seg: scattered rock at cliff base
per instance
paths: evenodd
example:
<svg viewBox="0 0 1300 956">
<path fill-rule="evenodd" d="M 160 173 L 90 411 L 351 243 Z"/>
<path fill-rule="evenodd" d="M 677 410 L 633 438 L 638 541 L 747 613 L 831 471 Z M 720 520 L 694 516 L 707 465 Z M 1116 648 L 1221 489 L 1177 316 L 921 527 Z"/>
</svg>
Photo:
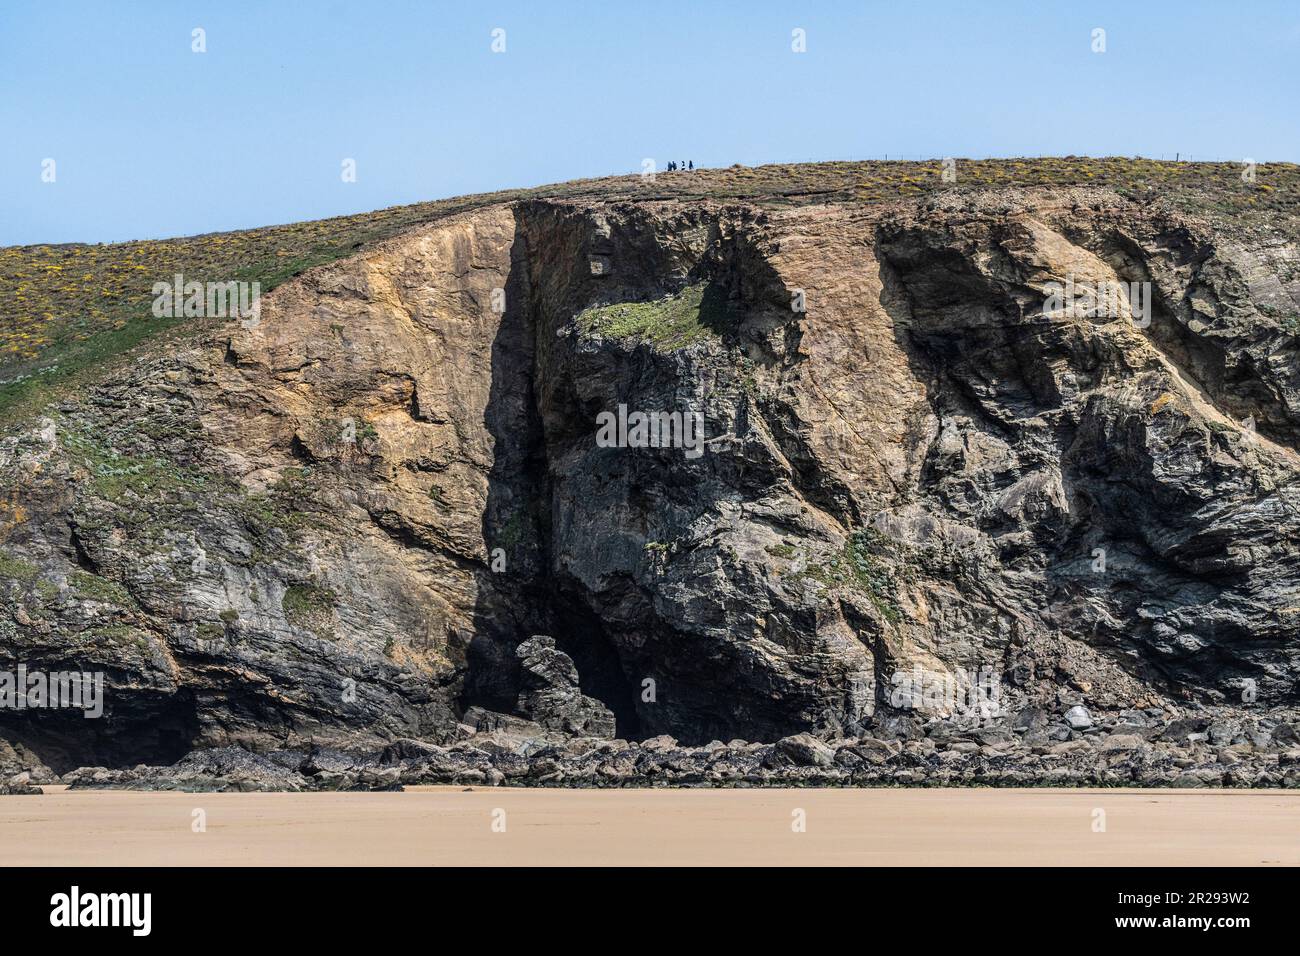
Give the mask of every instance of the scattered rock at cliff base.
<svg viewBox="0 0 1300 956">
<path fill-rule="evenodd" d="M 43 792 L 37 787 L 32 785 L 30 773 L 24 772 L 15 775 L 4 781 L 0 782 L 0 795 L 34 795 Z"/>
<path fill-rule="evenodd" d="M 322 790 L 388 790 L 400 788 L 399 772 L 386 765 L 380 753 L 356 755 L 316 747 L 306 751 L 282 750 L 259 754 L 237 748 L 229 747 L 195 751 L 170 767 L 139 766 L 121 770 L 98 767 L 79 768 L 64 775 L 63 780 L 73 789 L 171 790 L 201 792 L 250 792 Z M 407 754 L 419 752 L 408 748 Z"/>
<path fill-rule="evenodd" d="M 7 780 L 11 784 L 20 779 L 35 785 L 58 783 L 60 778 L 34 754 L 20 743 L 12 744 L 0 737 L 0 780 Z"/>
<path fill-rule="evenodd" d="M 1216 747 L 1205 741 L 1174 742 L 1161 732 L 1168 721 L 1155 717 L 1136 733 L 1133 714 L 1097 714 L 1087 732 L 1064 729 L 1071 739 L 1049 743 L 1029 743 L 1030 737 L 999 727 L 961 728 L 942 721 L 924 723 L 921 737 L 887 739 L 870 735 L 826 741 L 807 734 L 792 735 L 772 744 L 712 741 L 702 746 L 684 746 L 666 735 L 644 741 L 563 737 L 543 729 L 541 738 L 512 737 L 497 728 L 445 746 L 407 739 L 395 741 L 379 752 L 349 753 L 322 747 L 255 754 L 231 748 L 197 751 L 170 767 L 139 766 L 131 769 L 80 768 L 63 777 L 74 789 L 219 790 L 389 790 L 418 785 L 607 787 L 782 786 L 1067 786 L 1118 787 L 1219 786 L 1293 789 L 1300 787 L 1300 749 L 1272 741 L 1273 718 L 1247 722 L 1229 744 Z"/>
<path fill-rule="evenodd" d="M 776 743 L 774 749 L 775 753 L 797 766 L 814 767 L 830 767 L 835 761 L 835 751 L 831 747 L 809 734 L 787 736 Z"/>
</svg>

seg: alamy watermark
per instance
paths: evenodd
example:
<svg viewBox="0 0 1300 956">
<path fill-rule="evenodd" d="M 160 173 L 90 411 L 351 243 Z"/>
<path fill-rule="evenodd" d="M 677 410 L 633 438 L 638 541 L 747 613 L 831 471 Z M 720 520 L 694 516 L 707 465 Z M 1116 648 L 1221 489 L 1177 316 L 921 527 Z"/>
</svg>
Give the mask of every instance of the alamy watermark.
<svg viewBox="0 0 1300 956">
<path fill-rule="evenodd" d="M 83 892 L 74 884 L 67 893 L 55 893 L 50 899 L 51 911 L 49 919 L 50 925 L 57 928 L 97 927 L 123 927 L 131 929 L 134 937 L 150 936 L 151 922 L 152 894 L 147 892 L 97 893 Z"/>
<path fill-rule="evenodd" d="M 177 273 L 171 282 L 161 281 L 153 284 L 151 293 L 154 297 L 152 312 L 155 318 L 221 318 L 230 317 L 243 319 L 246 327 L 254 326 L 260 318 L 260 281 L 251 283 L 239 281 L 213 282 L 186 281 L 183 274 Z"/>
<path fill-rule="evenodd" d="M 603 448 L 682 448 L 686 458 L 694 459 L 702 455 L 707 444 L 704 434 L 703 414 L 699 412 L 679 411 L 628 411 L 627 404 L 619 404 L 616 411 L 601 411 L 596 418 L 596 446 Z"/>
<path fill-rule="evenodd" d="M 1151 322 L 1152 295 L 1150 282 L 1135 282 L 1103 281 L 1095 283 L 1078 281 L 1070 274 L 1063 283 L 1053 281 L 1044 285 L 1047 295 L 1043 312 L 1074 318 L 1121 318 L 1127 314 L 1137 328 L 1148 328 Z"/>
<path fill-rule="evenodd" d="M 915 710 L 937 716 L 968 720 L 979 723 L 996 719 L 1004 714 L 1000 676 L 991 666 L 972 671 L 959 668 L 950 672 L 927 671 L 916 663 L 911 670 L 896 671 L 891 676 L 890 705 L 898 709 Z"/>
<path fill-rule="evenodd" d="M 0 709 L 20 711 L 38 709 L 80 709 L 86 718 L 99 718 L 103 712 L 103 673 L 71 671 L 47 672 L 39 670 L 29 670 L 25 664 L 19 664 L 15 671 L 0 671 Z"/>
</svg>

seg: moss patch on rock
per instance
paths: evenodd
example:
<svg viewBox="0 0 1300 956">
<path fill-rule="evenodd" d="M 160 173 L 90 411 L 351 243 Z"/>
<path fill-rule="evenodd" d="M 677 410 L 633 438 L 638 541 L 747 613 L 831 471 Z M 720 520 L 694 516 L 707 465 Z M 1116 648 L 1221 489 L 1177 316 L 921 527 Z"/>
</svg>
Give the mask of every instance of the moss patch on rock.
<svg viewBox="0 0 1300 956">
<path fill-rule="evenodd" d="M 884 561 L 881 554 L 884 547 L 884 536 L 874 529 L 866 528 L 854 532 L 848 536 L 842 549 L 815 563 L 810 561 L 805 569 L 792 576 L 792 580 L 811 579 L 830 589 L 848 589 L 865 596 L 888 622 L 895 624 L 901 620 L 902 614 L 895 597 L 899 584 L 900 572 Z"/>
<path fill-rule="evenodd" d="M 82 571 L 73 571 L 68 579 L 70 585 L 79 596 L 119 606 L 127 606 L 131 601 L 128 592 L 121 584 L 98 575 Z"/>
<path fill-rule="evenodd" d="M 333 612 L 337 599 L 336 592 L 313 581 L 291 585 L 286 589 L 282 598 L 282 606 L 287 620 L 295 626 L 303 628 L 324 636 L 332 633 Z"/>
<path fill-rule="evenodd" d="M 40 573 L 39 568 L 34 564 L 23 559 L 11 556 L 0 550 L 0 578 L 14 580 L 27 584 L 32 583 Z"/>
<path fill-rule="evenodd" d="M 697 283 L 665 298 L 644 302 L 626 302 L 588 308 L 579 314 L 576 321 L 583 334 L 635 340 L 662 350 L 674 350 L 716 337 L 732 322 L 732 316 L 725 295 L 719 287 L 706 283 Z"/>
</svg>

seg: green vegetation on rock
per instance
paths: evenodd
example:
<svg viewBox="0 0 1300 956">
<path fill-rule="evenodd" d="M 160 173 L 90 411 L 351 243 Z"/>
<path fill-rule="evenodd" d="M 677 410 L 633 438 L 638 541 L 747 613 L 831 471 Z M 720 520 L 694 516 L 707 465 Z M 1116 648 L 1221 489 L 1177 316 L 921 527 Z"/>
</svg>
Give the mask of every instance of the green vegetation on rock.
<svg viewBox="0 0 1300 956">
<path fill-rule="evenodd" d="M 337 596 L 333 590 L 313 582 L 289 585 L 282 598 L 282 606 L 287 620 L 293 625 L 320 633 L 328 633 Z"/>
<path fill-rule="evenodd" d="M 640 341 L 662 350 L 678 349 L 716 336 L 728 325 L 729 313 L 724 293 L 715 286 L 705 283 L 696 283 L 668 297 L 647 302 L 626 302 L 589 308 L 579 314 L 576 321 L 583 333 Z"/>
<path fill-rule="evenodd" d="M 165 459 L 143 456 L 135 456 L 112 447 L 102 440 L 61 428 L 59 433 L 62 444 L 74 463 L 85 468 L 90 474 L 92 489 L 97 496 L 116 502 L 132 496 L 156 498 L 169 492 L 202 487 L 205 482 L 204 476 L 190 472 Z"/>
<path fill-rule="evenodd" d="M 811 563 L 802 571 L 792 576 L 792 580 L 811 579 L 831 589 L 850 589 L 868 598 L 884 618 L 891 623 L 899 623 L 902 615 L 895 599 L 898 582 L 898 573 L 881 559 L 880 552 L 884 547 L 884 536 L 873 528 L 857 530 L 849 535 L 842 549 L 817 563 Z"/>
<path fill-rule="evenodd" d="M 0 551 L 0 578 L 15 580 L 25 584 L 30 584 L 36 579 L 40 572 L 37 566 L 23 559 L 12 557 Z"/>
<path fill-rule="evenodd" d="M 129 594 L 121 584 L 98 575 L 82 571 L 74 571 L 69 576 L 69 584 L 79 596 L 124 607 L 130 603 Z"/>
</svg>

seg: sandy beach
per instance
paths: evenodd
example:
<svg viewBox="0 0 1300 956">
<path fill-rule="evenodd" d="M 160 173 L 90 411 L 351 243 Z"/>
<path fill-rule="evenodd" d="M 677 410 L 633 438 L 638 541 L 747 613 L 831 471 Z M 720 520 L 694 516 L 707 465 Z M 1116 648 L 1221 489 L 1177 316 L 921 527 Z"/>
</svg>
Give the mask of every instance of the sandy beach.
<svg viewBox="0 0 1300 956">
<path fill-rule="evenodd" d="M 48 789 L 42 796 L 0 797 L 0 865 L 681 865 L 727 864 L 908 865 L 1300 865 L 1300 846 L 1293 837 L 1300 818 L 1300 794 L 1274 791 L 1138 790 L 620 790 L 463 789 L 438 787 L 387 793 L 313 793 L 195 794 Z"/>
</svg>

